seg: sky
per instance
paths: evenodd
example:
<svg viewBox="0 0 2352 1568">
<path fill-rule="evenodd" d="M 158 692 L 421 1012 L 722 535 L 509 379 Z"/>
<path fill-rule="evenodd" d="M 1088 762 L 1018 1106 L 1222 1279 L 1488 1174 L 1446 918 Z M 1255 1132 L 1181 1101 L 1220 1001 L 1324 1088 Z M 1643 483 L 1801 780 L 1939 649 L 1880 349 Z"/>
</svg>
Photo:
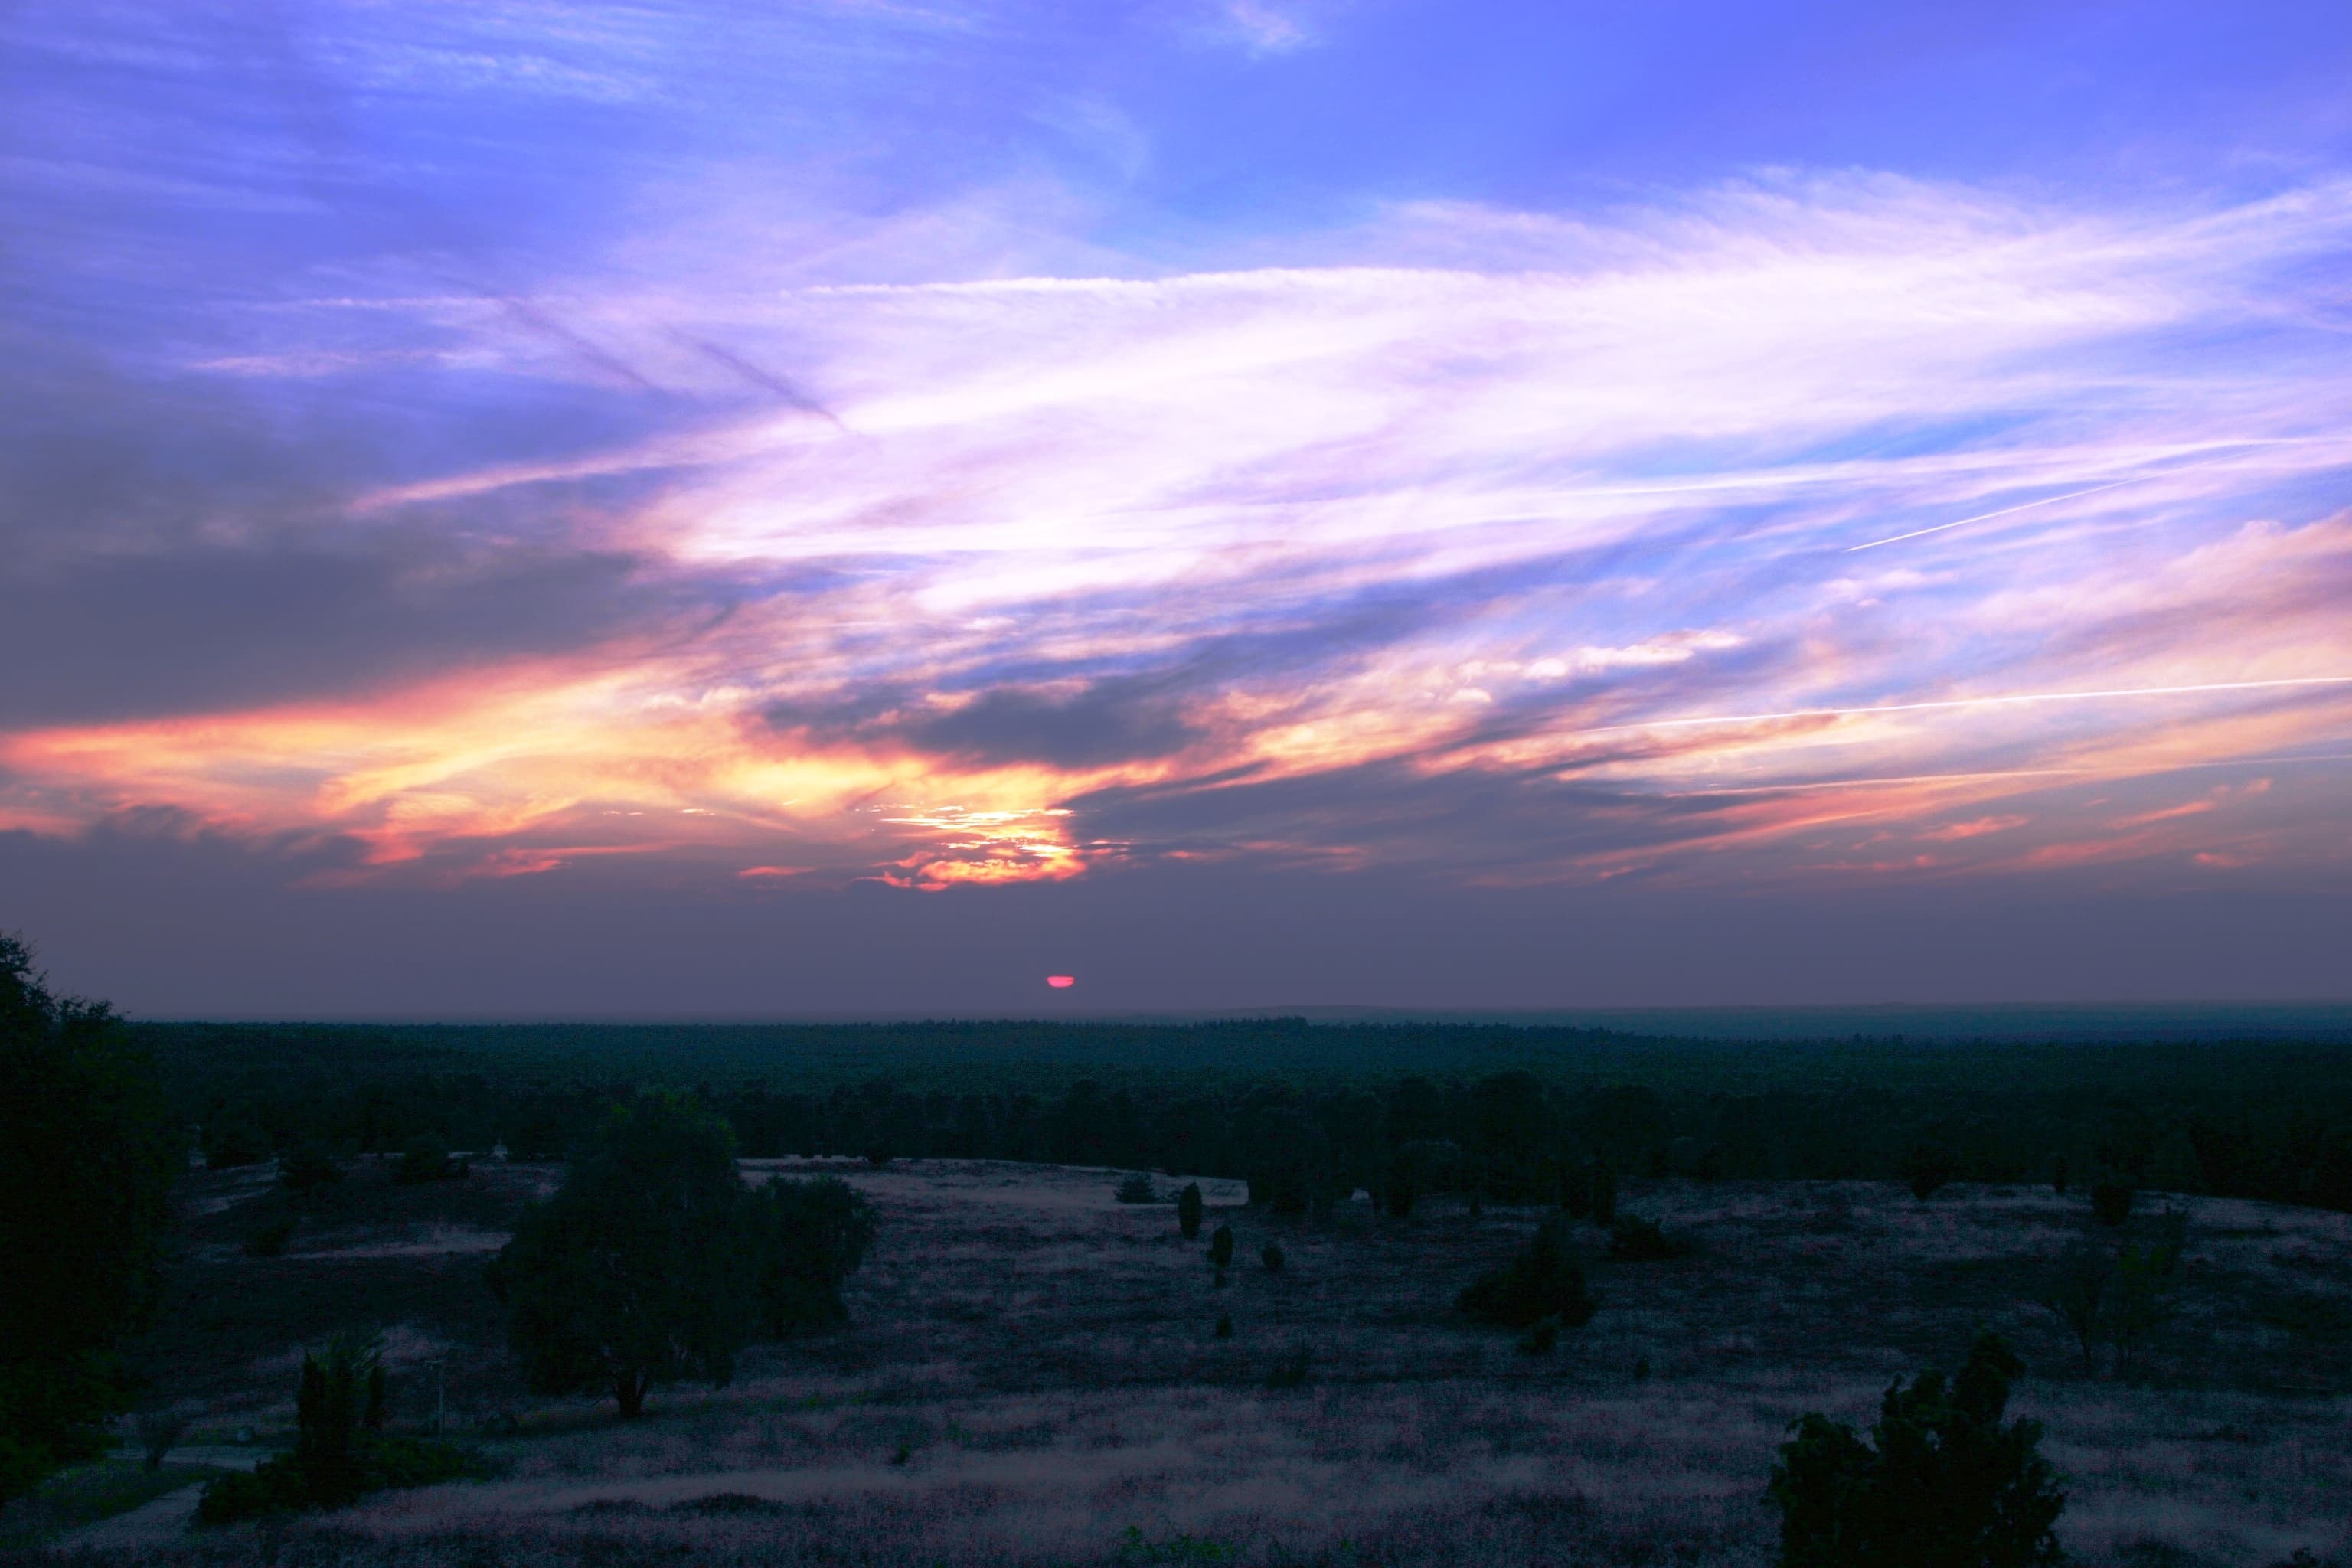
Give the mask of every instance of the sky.
<svg viewBox="0 0 2352 1568">
<path fill-rule="evenodd" d="M 149 1016 L 509 1016 L 998 1013 L 1349 1004 L 1449 1007 L 2352 997 L 2352 8 L 2339 4 L 1580 4 L 1566 0 L 18 0 L 0 23 L 0 924 L 34 941 L 58 984 Z"/>
</svg>

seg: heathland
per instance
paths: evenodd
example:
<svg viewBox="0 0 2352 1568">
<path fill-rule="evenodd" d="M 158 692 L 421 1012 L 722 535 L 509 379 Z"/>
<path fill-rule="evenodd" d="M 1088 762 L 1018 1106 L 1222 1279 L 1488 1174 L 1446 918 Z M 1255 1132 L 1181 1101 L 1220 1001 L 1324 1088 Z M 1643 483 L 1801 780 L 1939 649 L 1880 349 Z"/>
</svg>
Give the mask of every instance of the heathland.
<svg viewBox="0 0 2352 1568">
<path fill-rule="evenodd" d="M 919 1025 L 828 1031 L 145 1029 L 206 1167 L 179 1182 L 160 1308 L 128 1350 L 146 1410 L 187 1423 L 160 1471 L 124 1455 L 63 1474 L 1 1521 L 17 1542 L 95 1560 L 474 1564 L 636 1561 L 913 1564 L 1186 1563 L 1765 1564 L 1777 1544 L 1764 1485 L 1789 1423 L 1809 1410 L 1865 1424 L 1895 1377 L 1958 1363 L 1980 1331 L 2002 1334 L 2026 1363 L 2011 1408 L 2041 1421 L 2067 1499 L 2058 1540 L 2082 1563 L 2251 1567 L 2352 1552 L 2352 1151 L 2346 1051 L 2329 1044 L 1675 1042 L 1573 1030 L 1334 1027 L 1265 1021 L 1214 1028 Z M 531 1394 L 519 1374 L 488 1266 L 604 1107 L 656 1083 L 694 1091 L 731 1123 L 747 1184 L 828 1173 L 871 1202 L 877 1239 L 845 1290 L 845 1325 L 747 1349 L 726 1385 L 663 1384 L 634 1422 L 604 1399 Z M 352 1332 L 382 1336 L 394 1430 L 457 1439 L 493 1474 L 257 1524 L 194 1528 L 195 1482 L 292 1443 L 303 1355 Z M 1591 1319 L 1538 1335 L 1473 1321 L 1458 1297 L 1549 1223 L 1564 1229 L 1591 1293 Z M 2110 1290 L 2087 1334 L 2067 1307 L 2087 1268 Z M 1187 1239 L 1173 1198 L 1197 1180 L 1207 1212 Z M 1221 1224 L 1238 1242 L 1222 1279 L 1204 1254 Z"/>
</svg>

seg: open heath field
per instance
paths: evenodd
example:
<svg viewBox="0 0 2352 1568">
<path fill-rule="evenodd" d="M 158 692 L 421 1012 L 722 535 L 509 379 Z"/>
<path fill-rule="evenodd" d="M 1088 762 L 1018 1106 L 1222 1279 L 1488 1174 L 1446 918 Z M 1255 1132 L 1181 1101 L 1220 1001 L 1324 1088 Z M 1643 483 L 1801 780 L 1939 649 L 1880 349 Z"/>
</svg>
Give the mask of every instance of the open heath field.
<svg viewBox="0 0 2352 1568">
<path fill-rule="evenodd" d="M 1923 1202 L 1893 1184 L 1628 1182 L 1621 1205 L 1692 1244 L 1685 1257 L 1615 1261 L 1603 1230 L 1577 1227 L 1598 1312 L 1544 1354 L 1458 1313 L 1455 1293 L 1521 1245 L 1548 1210 L 1429 1200 L 1400 1222 L 1359 1198 L 1321 1223 L 1248 1208 L 1241 1183 L 1207 1182 L 1203 1237 L 1182 1239 L 1171 1203 L 1118 1203 L 1117 1171 L 923 1159 L 877 1170 L 847 1162 L 747 1161 L 747 1181 L 824 1170 L 856 1184 L 876 1205 L 879 1240 L 849 1288 L 847 1330 L 751 1349 L 729 1386 L 664 1385 L 635 1423 L 603 1402 L 530 1397 L 509 1366 L 484 1267 L 522 1204 L 553 1188 L 555 1167 L 480 1163 L 464 1179 L 404 1187 L 370 1167 L 299 1204 L 270 1189 L 267 1168 L 189 1178 L 172 1308 L 139 1353 L 160 1392 L 193 1418 L 177 1477 L 116 1488 L 132 1507 L 91 1522 L 18 1506 L 18 1545 L 89 1561 L 245 1564 L 862 1563 L 876 1566 L 1088 1563 L 1765 1564 L 1775 1544 L 1763 1487 L 1788 1423 L 1810 1409 L 1864 1424 L 1895 1376 L 1957 1363 L 1979 1329 L 2005 1334 L 2028 1363 L 2011 1408 L 2042 1420 L 2069 1500 L 2058 1531 L 2071 1557 L 2091 1564 L 2263 1567 L 2305 1549 L 2326 1563 L 2352 1552 L 2352 1215 L 2217 1199 L 2172 1199 L 2189 1224 L 2164 1315 L 2122 1374 L 2101 1346 L 2091 1363 L 2042 1299 L 2069 1245 L 2156 1237 L 2167 1200 L 2146 1197 L 2121 1234 L 2096 1226 L 2080 1192 L 1954 1184 Z M 194 1528 L 196 1482 L 289 1439 L 300 1352 L 347 1327 L 384 1332 L 397 1428 L 442 1423 L 497 1462 L 497 1479 L 380 1494 L 352 1509 L 274 1525 Z M 289 1213 L 296 1222 L 277 1257 L 248 1256 L 254 1228 Z M 1221 1222 L 1235 1229 L 1235 1262 L 1220 1284 L 1204 1243 Z"/>
</svg>

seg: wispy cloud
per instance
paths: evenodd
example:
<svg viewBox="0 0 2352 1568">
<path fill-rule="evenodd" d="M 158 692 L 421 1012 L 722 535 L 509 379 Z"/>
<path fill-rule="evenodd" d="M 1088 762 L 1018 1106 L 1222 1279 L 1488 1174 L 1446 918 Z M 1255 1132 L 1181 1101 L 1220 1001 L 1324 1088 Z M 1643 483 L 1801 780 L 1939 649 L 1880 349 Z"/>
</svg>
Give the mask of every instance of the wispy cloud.
<svg viewBox="0 0 2352 1568">
<path fill-rule="evenodd" d="M 2352 731 L 2352 383 L 2323 262 L 2352 249 L 2352 186 L 2322 183 L 2252 203 L 2095 211 L 1915 181 L 1862 176 L 1757 182 L 1577 222 L 1465 204 L 1395 207 L 1370 226 L 1297 241 L 1313 264 L 1168 271 L 1139 262 L 1051 273 L 921 264 L 984 255 L 1021 226 L 988 200 L 868 222 L 836 216 L 780 262 L 751 229 L 646 236 L 536 281 L 572 332 L 633 369 L 627 387 L 509 310 L 404 285 L 276 300 L 247 317 L 253 343 L 184 362 L 251 398 L 320 379 L 438 375 L 436 397 L 520 387 L 593 416 L 578 440 L 450 442 L 444 462 L 359 474 L 305 503 L 304 531 L 440 545 L 396 556 L 469 594 L 515 562 L 597 561 L 552 603 L 568 636 L 417 635 L 458 653 L 425 669 L 379 649 L 327 689 L 267 691 L 224 676 L 156 713 L 47 715 L 0 736 L 0 812 L 44 830 L 158 803 L 251 831 L 341 833 L 365 847 L 356 875 L 547 874 L 594 851 L 645 852 L 726 879 L 873 877 L 907 886 L 1076 877 L 1164 855 L 1431 868 L 1469 879 L 1947 874 L 2066 862 L 2254 866 L 2341 850 L 2339 824 L 2263 800 L 2263 829 L 2219 844 L 2184 836 L 2197 813 L 2087 805 L 2085 778 L 2125 791 L 2235 757 L 2340 753 Z M 1235 7 L 1268 48 L 1296 47 L 1275 13 Z M 808 271 L 812 248 L 858 258 L 850 279 Z M 68 552 L 66 577 L 121 566 Z"/>
</svg>

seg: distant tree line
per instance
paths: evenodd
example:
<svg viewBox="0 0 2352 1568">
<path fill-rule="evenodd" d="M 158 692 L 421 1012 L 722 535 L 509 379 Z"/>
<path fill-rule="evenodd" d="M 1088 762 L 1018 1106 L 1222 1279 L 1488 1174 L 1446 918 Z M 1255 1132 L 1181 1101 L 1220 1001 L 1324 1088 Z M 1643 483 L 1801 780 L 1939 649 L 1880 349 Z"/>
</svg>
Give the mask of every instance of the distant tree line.
<svg viewBox="0 0 2352 1568">
<path fill-rule="evenodd" d="M 1625 1042 L 1592 1031 L 1298 1028 L 1278 1020 L 1218 1027 L 1103 1026 L 1092 1059 L 1106 1064 L 1130 1048 L 1159 1068 L 1090 1071 L 1016 1057 L 1015 1090 L 946 1087 L 951 1072 L 1031 1040 L 1039 1025 L 877 1029 L 860 1054 L 847 1027 L 719 1034 L 730 1048 L 680 1047 L 686 1068 L 742 1069 L 689 1080 L 615 1030 L 573 1050 L 430 1047 L 395 1030 L 373 1055 L 331 1030 L 239 1033 L 226 1025 L 158 1033 L 167 1065 L 201 1045 L 213 1070 L 184 1072 L 177 1098 L 210 1160 L 231 1164 L 310 1144 L 391 1152 L 427 1137 L 465 1151 L 503 1144 L 516 1159 L 556 1160 L 644 1087 L 682 1087 L 725 1118 L 743 1156 L 956 1157 L 1070 1163 L 1247 1179 L 1253 1200 L 1284 1212 L 1310 1213 L 1361 1188 L 1400 1214 L 1425 1193 L 1452 1192 L 1503 1201 L 1564 1201 L 1594 1173 L 1722 1179 L 1872 1179 L 1906 1182 L 1925 1196 L 1948 1181 L 2100 1183 L 2352 1210 L 2352 1047 L 2304 1045 L 2022 1047 L 1846 1042 L 1723 1048 L 1719 1042 Z M 1381 1071 L 1412 1048 L 1434 1064 L 1544 1057 L 1544 1070 Z M 1298 1066 L 1284 1077 L 1210 1069 L 1249 1053 Z M 1055 1026 L 1058 1053 L 1084 1061 L 1082 1026 Z M 1203 1066 L 1181 1071 L 1188 1044 Z"/>
</svg>

